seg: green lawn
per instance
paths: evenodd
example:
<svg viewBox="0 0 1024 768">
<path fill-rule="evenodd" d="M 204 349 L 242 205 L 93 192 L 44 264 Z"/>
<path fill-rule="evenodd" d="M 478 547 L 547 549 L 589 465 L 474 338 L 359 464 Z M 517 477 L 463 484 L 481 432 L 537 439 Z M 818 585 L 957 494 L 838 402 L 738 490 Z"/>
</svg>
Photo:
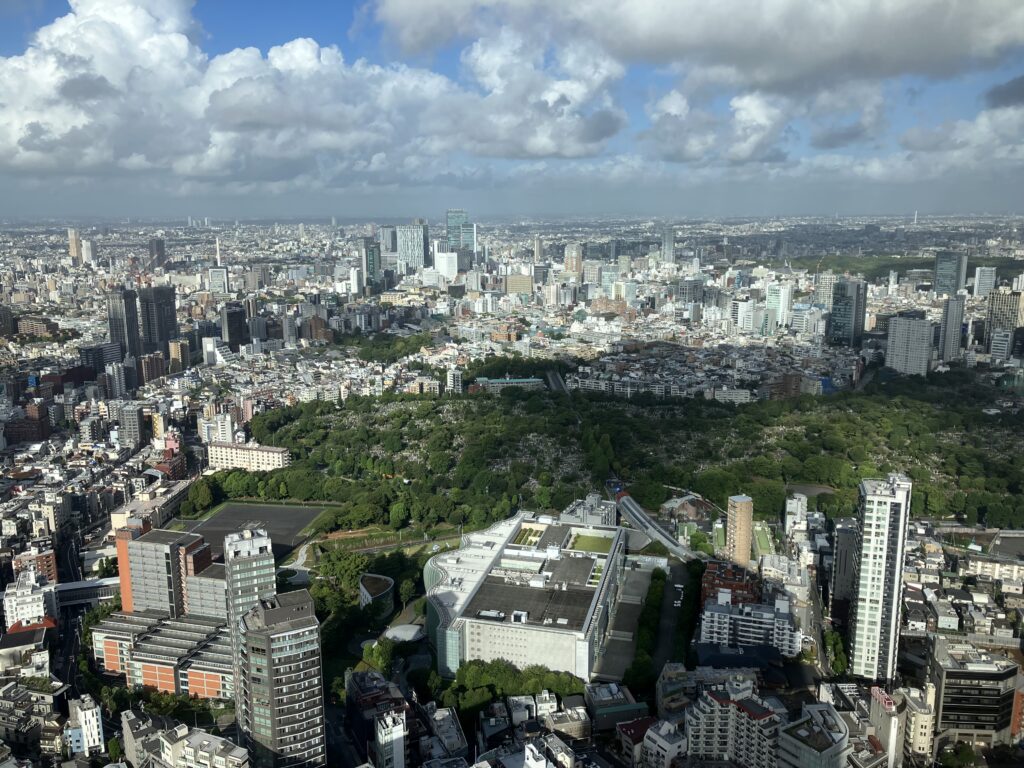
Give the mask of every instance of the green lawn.
<svg viewBox="0 0 1024 768">
<path fill-rule="evenodd" d="M 570 549 L 601 554 L 605 554 L 609 552 L 612 544 L 612 539 L 604 537 L 582 534 L 577 534 L 570 544 Z"/>
<path fill-rule="evenodd" d="M 768 530 L 762 526 L 756 526 L 754 530 L 756 540 L 755 544 L 758 556 L 774 553 L 774 548 Z"/>
</svg>

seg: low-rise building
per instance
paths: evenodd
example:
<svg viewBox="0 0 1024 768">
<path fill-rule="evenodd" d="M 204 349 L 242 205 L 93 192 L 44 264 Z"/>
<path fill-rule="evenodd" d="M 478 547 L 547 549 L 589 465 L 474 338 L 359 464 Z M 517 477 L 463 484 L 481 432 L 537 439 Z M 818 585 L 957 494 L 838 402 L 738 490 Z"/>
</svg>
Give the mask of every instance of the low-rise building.
<svg viewBox="0 0 1024 768">
<path fill-rule="evenodd" d="M 291 457 L 288 449 L 270 446 L 264 446 L 254 443 L 243 444 L 228 442 L 212 442 L 207 445 L 209 466 L 214 469 L 238 469 L 254 472 L 264 472 L 282 468 L 290 465 Z"/>
</svg>

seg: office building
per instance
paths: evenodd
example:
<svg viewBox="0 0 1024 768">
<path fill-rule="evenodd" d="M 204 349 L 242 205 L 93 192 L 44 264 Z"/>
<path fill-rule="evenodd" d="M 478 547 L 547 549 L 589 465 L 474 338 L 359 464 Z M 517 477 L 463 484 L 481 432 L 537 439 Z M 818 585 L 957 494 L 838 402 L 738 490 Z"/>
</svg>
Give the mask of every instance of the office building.
<svg viewBox="0 0 1024 768">
<path fill-rule="evenodd" d="M 237 353 L 241 347 L 250 342 L 249 328 L 244 305 L 238 302 L 228 302 L 223 305 L 220 313 L 221 339 L 229 348 L 233 352 Z"/>
<path fill-rule="evenodd" d="M 120 345 L 115 342 L 109 342 L 79 347 L 79 361 L 82 366 L 92 368 L 97 375 L 104 372 L 108 364 L 121 362 L 123 358 Z"/>
<path fill-rule="evenodd" d="M 863 337 L 867 298 L 867 285 L 863 280 L 845 279 L 836 282 L 833 288 L 831 312 L 828 324 L 828 338 L 830 344 L 837 346 L 859 347 Z"/>
<path fill-rule="evenodd" d="M 789 326 L 792 320 L 793 290 L 793 284 L 789 282 L 776 282 L 768 284 L 766 292 L 766 321 L 768 325 L 767 331 L 772 332 L 777 328 L 785 328 Z M 700 280 L 702 289 L 704 284 Z"/>
<path fill-rule="evenodd" d="M 689 742 L 687 751 L 691 760 L 695 758 L 706 761 L 719 761 L 748 768 L 775 768 L 777 744 L 779 738 L 780 716 L 755 694 L 754 685 L 748 680 L 736 680 L 703 691 L 700 696 L 684 713 L 685 731 Z"/>
<path fill-rule="evenodd" d="M 241 469 L 252 472 L 264 472 L 289 466 L 291 459 L 289 450 L 285 448 L 259 445 L 255 443 L 243 444 L 218 440 L 208 443 L 208 463 L 211 469 Z"/>
<path fill-rule="evenodd" d="M 540 235 L 536 235 L 533 240 L 533 264 L 544 264 L 544 250 L 543 241 Z"/>
<path fill-rule="evenodd" d="M 827 271 L 816 274 L 815 279 L 815 289 L 813 295 L 813 303 L 822 307 L 827 311 L 831 311 L 833 299 L 834 287 L 840 278 L 828 269 Z"/>
<path fill-rule="evenodd" d="M 145 437 L 145 419 L 142 404 L 138 402 L 127 402 L 121 406 L 118 424 L 118 443 L 120 447 L 135 451 L 142 447 Z"/>
<path fill-rule="evenodd" d="M 989 352 L 990 356 L 993 361 L 1004 361 L 1009 359 L 1013 351 L 1014 332 L 1009 330 L 995 329 L 989 333 Z"/>
<path fill-rule="evenodd" d="M 380 281 L 382 269 L 381 256 L 382 244 L 373 240 L 372 238 L 365 237 L 360 239 L 359 244 L 360 267 L 362 272 L 362 276 L 367 286 L 373 286 Z M 392 232 L 396 229 L 391 227 Z"/>
<path fill-rule="evenodd" d="M 88 756 L 100 754 L 106 752 L 106 743 L 104 739 L 104 731 L 100 708 L 89 694 L 85 694 L 81 698 L 68 700 L 68 720 L 65 730 L 65 738 L 71 754 Z"/>
<path fill-rule="evenodd" d="M 903 317 L 894 317 L 889 321 L 888 342 L 885 361 L 887 367 L 907 375 L 927 375 L 930 368 L 933 335 L 932 324 L 929 320 Z"/>
<path fill-rule="evenodd" d="M 191 350 L 189 341 L 184 339 L 172 339 L 168 344 L 168 373 L 177 373 L 185 370 L 190 367 L 191 359 Z"/>
<path fill-rule="evenodd" d="M 237 720 L 255 766 L 269 768 L 286 768 L 323 765 L 327 762 L 321 667 L 319 623 L 315 615 L 313 600 L 307 591 L 300 590 L 261 600 L 239 620 L 240 634 Z"/>
<path fill-rule="evenodd" d="M 377 242 L 379 243 L 381 252 L 390 253 L 395 253 L 397 250 L 397 234 L 395 226 L 387 225 L 381 225 L 378 230 Z"/>
<path fill-rule="evenodd" d="M 462 239 L 462 226 L 470 223 L 467 212 L 463 209 L 448 209 L 446 216 L 446 232 L 449 246 L 453 251 L 463 246 Z"/>
<path fill-rule="evenodd" d="M 753 501 L 751 497 L 744 495 L 735 495 L 728 498 L 726 529 L 726 547 L 725 554 L 728 559 L 740 566 L 745 567 L 749 564 L 751 555 L 753 519 Z"/>
<path fill-rule="evenodd" d="M 211 564 L 212 557 L 210 548 L 201 535 L 158 529 L 154 529 L 132 538 L 133 532 L 126 533 L 121 548 L 122 532 L 118 531 L 118 564 L 122 587 L 122 606 L 125 611 L 154 611 L 176 618 L 185 615 L 185 583 L 188 576 L 198 574 Z"/>
<path fill-rule="evenodd" d="M 141 335 L 138 311 L 137 294 L 134 290 L 120 289 L 109 292 L 107 297 L 108 325 L 110 341 L 119 344 L 122 360 L 127 356 L 137 359 L 142 353 Z"/>
<path fill-rule="evenodd" d="M 986 328 L 986 333 L 990 336 L 995 330 L 1013 331 L 1020 327 L 1024 327 L 1024 295 L 1019 291 L 1011 291 L 1007 286 L 1001 286 L 987 295 L 988 309 Z"/>
<path fill-rule="evenodd" d="M 583 260 L 584 248 L 582 243 L 574 242 L 565 244 L 564 259 L 564 271 L 572 275 L 578 276 L 582 276 L 583 270 Z"/>
<path fill-rule="evenodd" d="M 965 308 L 965 297 L 961 294 L 947 298 L 944 302 L 940 331 L 939 350 L 939 359 L 946 361 L 958 361 L 961 357 L 961 342 Z"/>
<path fill-rule="evenodd" d="M 435 555 L 425 566 L 424 577 L 427 590 L 427 629 L 437 652 L 438 672 L 451 678 L 462 663 L 474 659 L 488 661 L 503 658 L 522 668 L 536 663 L 590 680 L 604 644 L 609 627 L 608 616 L 619 600 L 621 583 L 625 577 L 625 535 L 623 529 L 577 526 L 546 522 L 523 513 L 466 536 L 459 551 Z M 594 538 L 602 539 L 599 547 L 592 544 Z"/>
<path fill-rule="evenodd" d="M 73 228 L 67 229 L 68 239 L 68 253 L 73 263 L 78 264 L 82 263 L 82 241 L 77 230 Z"/>
<path fill-rule="evenodd" d="M 849 738 L 849 728 L 832 704 L 826 703 L 803 704 L 801 716 L 779 730 L 777 768 L 846 768 Z"/>
<path fill-rule="evenodd" d="M 870 680 L 888 682 L 895 676 L 902 604 L 902 574 L 913 484 L 906 476 L 892 474 L 886 479 L 865 479 L 859 485 L 859 525 L 856 555 L 856 595 L 851 604 L 850 615 L 850 670 L 854 676 Z"/>
<path fill-rule="evenodd" d="M 700 642 L 734 647 L 745 646 L 772 645 L 779 649 L 781 655 L 792 658 L 799 655 L 802 649 L 802 636 L 789 609 L 788 600 L 778 599 L 773 605 L 745 603 L 733 606 L 730 590 L 721 590 L 716 600 L 708 601 L 703 610 L 701 622 Z"/>
<path fill-rule="evenodd" d="M 990 292 L 994 290 L 997 284 L 997 267 L 990 267 L 978 266 L 975 271 L 973 294 L 975 298 L 984 298 L 988 296 Z"/>
<path fill-rule="evenodd" d="M 954 296 L 958 291 L 966 286 L 966 280 L 968 256 L 966 252 L 945 250 L 937 252 L 935 256 L 932 290 L 938 296 Z"/>
<path fill-rule="evenodd" d="M 149 241 L 149 246 L 150 268 L 156 268 L 164 265 L 166 261 L 166 253 L 165 240 L 162 238 L 151 238 Z"/>
<path fill-rule="evenodd" d="M 159 352 L 165 356 L 168 352 L 168 344 L 171 339 L 177 338 L 178 334 L 174 286 L 157 286 L 144 288 L 139 293 L 139 302 L 141 318 L 142 340 L 142 348 L 145 353 Z"/>
<path fill-rule="evenodd" d="M 1015 740 L 1014 731 L 1015 694 L 1020 676 L 1018 664 L 1012 659 L 994 652 L 981 651 L 969 643 L 938 635 L 933 638 L 929 658 L 929 678 L 935 689 L 935 712 L 936 744 L 939 748 L 962 741 L 980 748 L 987 748 L 1000 744 L 1010 744 Z"/>
<path fill-rule="evenodd" d="M 208 290 L 215 295 L 226 295 L 230 293 L 229 270 L 225 267 L 218 266 L 209 268 L 208 273 Z"/>
<path fill-rule="evenodd" d="M 397 244 L 397 264 L 400 274 L 407 274 L 427 266 L 429 250 L 429 234 L 427 225 L 423 224 L 411 224 L 396 226 Z"/>
<path fill-rule="evenodd" d="M 664 264 L 675 264 L 675 229 L 671 226 L 667 226 L 663 228 L 661 235 L 661 259 Z"/>
</svg>

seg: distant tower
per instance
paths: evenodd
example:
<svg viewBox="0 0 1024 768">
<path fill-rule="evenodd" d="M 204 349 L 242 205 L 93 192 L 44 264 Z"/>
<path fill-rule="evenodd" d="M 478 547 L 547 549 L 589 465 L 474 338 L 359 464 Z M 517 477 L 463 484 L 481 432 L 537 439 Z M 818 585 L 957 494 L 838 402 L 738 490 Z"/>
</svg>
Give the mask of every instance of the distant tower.
<svg viewBox="0 0 1024 768">
<path fill-rule="evenodd" d="M 961 339 L 965 308 L 965 297 L 961 294 L 945 299 L 940 330 L 939 356 L 942 361 L 952 361 L 959 360 L 961 356 Z"/>
<path fill-rule="evenodd" d="M 895 676 L 902 607 L 902 575 L 912 493 L 912 482 L 905 476 L 893 474 L 886 479 L 865 479 L 860 485 L 858 545 L 856 549 L 855 572 L 856 596 L 851 602 L 850 630 L 851 654 L 851 671 L 854 676 L 875 681 L 891 681 Z"/>
<path fill-rule="evenodd" d="M 666 264 L 675 264 L 675 231 L 673 226 L 666 226 L 662 231 L 662 239 L 661 252 L 662 262 Z"/>
<path fill-rule="evenodd" d="M 220 246 L 219 237 L 217 237 L 215 241 L 216 255 L 216 267 L 222 267 Z"/>
<path fill-rule="evenodd" d="M 919 211 L 915 210 L 913 224 L 916 226 L 918 223 L 918 212 Z"/>
</svg>

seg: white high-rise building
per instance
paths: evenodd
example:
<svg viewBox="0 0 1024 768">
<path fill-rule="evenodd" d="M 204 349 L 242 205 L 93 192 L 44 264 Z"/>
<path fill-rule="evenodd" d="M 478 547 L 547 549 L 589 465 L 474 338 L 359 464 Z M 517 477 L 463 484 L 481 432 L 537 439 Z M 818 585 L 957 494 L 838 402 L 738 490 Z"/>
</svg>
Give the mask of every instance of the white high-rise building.
<svg viewBox="0 0 1024 768">
<path fill-rule="evenodd" d="M 944 361 L 952 361 L 959 360 L 961 356 L 961 339 L 965 305 L 965 297 L 959 294 L 945 299 L 940 331 L 939 350 L 939 358 Z"/>
<path fill-rule="evenodd" d="M 933 334 L 931 321 L 924 319 L 897 317 L 889 320 L 888 343 L 886 355 L 886 366 L 904 374 L 925 376 L 928 372 L 930 364 Z"/>
<path fill-rule="evenodd" d="M 767 285 L 766 300 L 766 307 L 769 317 L 769 323 L 774 325 L 767 330 L 772 331 L 776 328 L 789 326 L 792 320 L 793 290 L 793 284 L 789 282 L 778 282 Z"/>
<path fill-rule="evenodd" d="M 815 290 L 813 296 L 813 303 L 823 306 L 826 310 L 831 311 L 833 300 L 833 291 L 835 284 L 839 281 L 839 277 L 829 270 L 816 275 L 815 280 Z"/>
<path fill-rule="evenodd" d="M 996 267 L 977 267 L 975 273 L 973 293 L 976 298 L 985 298 L 996 287 L 997 281 L 997 271 Z"/>
<path fill-rule="evenodd" d="M 859 524 L 858 540 L 855 555 L 855 595 L 850 610 L 851 673 L 857 677 L 878 681 L 891 681 L 895 675 L 902 603 L 902 574 L 913 484 L 905 475 L 891 474 L 887 479 L 866 479 L 860 483 Z"/>
<path fill-rule="evenodd" d="M 685 710 L 685 731 L 688 741 L 687 749 L 690 757 L 710 761 L 726 761 L 749 768 L 775 768 L 780 719 L 754 692 L 753 683 L 748 680 L 729 682 L 712 690 L 705 690 L 695 703 Z"/>
</svg>

